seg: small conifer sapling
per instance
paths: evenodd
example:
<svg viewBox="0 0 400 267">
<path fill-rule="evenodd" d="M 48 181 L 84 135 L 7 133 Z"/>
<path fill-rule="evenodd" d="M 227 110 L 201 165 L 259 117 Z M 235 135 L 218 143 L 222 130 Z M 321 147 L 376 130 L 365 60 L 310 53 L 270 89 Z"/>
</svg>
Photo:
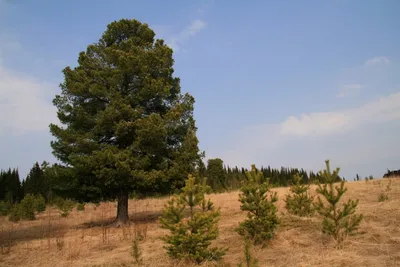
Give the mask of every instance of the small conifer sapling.
<svg viewBox="0 0 400 267">
<path fill-rule="evenodd" d="M 170 234 L 162 238 L 168 245 L 166 246 L 167 252 L 172 258 L 181 259 L 187 259 L 199 263 L 208 260 L 219 260 L 225 253 L 225 249 L 215 247 L 210 249 L 211 242 L 217 238 L 218 234 L 218 224 L 220 213 L 215 209 L 213 204 L 210 200 L 206 200 L 204 196 L 211 189 L 206 184 L 206 178 L 201 185 L 195 182 L 195 177 L 189 175 L 182 193 L 169 201 L 165 207 L 162 215 L 160 219 L 161 227 L 169 230 Z"/>
<path fill-rule="evenodd" d="M 286 204 L 286 208 L 289 213 L 300 216 L 309 216 L 313 214 L 314 210 L 312 205 L 314 196 L 309 195 L 308 190 L 309 192 L 310 185 L 304 184 L 302 182 L 302 177 L 298 174 L 293 175 L 293 184 L 289 190 L 293 193 L 287 195 L 285 200 Z"/>
<path fill-rule="evenodd" d="M 251 171 L 246 171 L 246 179 L 240 190 L 239 200 L 241 203 L 241 210 L 247 211 L 247 219 L 241 223 L 237 229 L 237 232 L 241 235 L 252 240 L 256 246 L 260 244 L 265 245 L 266 242 L 272 238 L 279 223 L 276 213 L 277 209 L 275 203 L 278 199 L 276 192 L 271 192 L 270 189 L 269 179 L 264 179 L 263 173 L 257 170 L 254 164 L 251 167 Z"/>
<path fill-rule="evenodd" d="M 339 186 L 334 184 L 338 176 L 339 168 L 331 172 L 330 167 L 329 160 L 326 160 L 326 170 L 320 172 L 321 175 L 327 183 L 322 185 L 320 183 L 316 191 L 320 194 L 314 206 L 318 213 L 323 216 L 322 227 L 323 232 L 332 236 L 340 248 L 342 243 L 347 236 L 353 234 L 357 229 L 363 217 L 362 213 L 359 215 L 355 214 L 356 208 L 358 204 L 359 200 L 349 200 L 341 206 L 340 201 L 343 195 L 348 190 L 344 186 L 344 181 L 342 180 Z"/>
</svg>

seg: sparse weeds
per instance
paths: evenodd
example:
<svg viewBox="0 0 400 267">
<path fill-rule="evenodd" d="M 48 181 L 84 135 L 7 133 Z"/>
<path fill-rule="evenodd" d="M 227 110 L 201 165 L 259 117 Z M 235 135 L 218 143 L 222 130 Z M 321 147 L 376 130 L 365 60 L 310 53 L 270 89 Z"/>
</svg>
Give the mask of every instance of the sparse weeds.
<svg viewBox="0 0 400 267">
<path fill-rule="evenodd" d="M 389 198 L 387 194 L 383 192 L 381 192 L 378 196 L 378 202 L 384 202 L 388 200 L 389 200 Z"/>
<path fill-rule="evenodd" d="M 2 255 L 7 254 L 9 254 L 14 243 L 13 238 L 14 226 L 12 225 L 6 229 L 6 237 L 4 241 L 3 239 L 3 242 L 0 247 L 1 249 L 1 253 Z M 3 231 L 3 226 L 2 228 L 2 233 Z"/>
<path fill-rule="evenodd" d="M 58 251 L 62 251 L 64 247 L 65 243 L 64 239 L 64 235 L 57 235 L 55 238 L 56 246 Z"/>
<path fill-rule="evenodd" d="M 246 238 L 245 240 L 244 249 L 243 254 L 244 252 L 244 265 L 242 262 L 237 266 L 240 267 L 259 267 L 257 259 L 254 259 L 251 253 L 251 245 L 250 240 Z"/>
<path fill-rule="evenodd" d="M 106 226 L 103 225 L 102 228 L 102 241 L 103 245 L 108 245 L 110 242 L 110 228 Z"/>
<path fill-rule="evenodd" d="M 385 192 L 381 192 L 378 196 L 378 202 L 382 202 L 390 200 L 389 199 L 389 195 L 388 195 L 391 190 L 392 190 L 391 185 L 392 187 L 392 180 L 389 179 L 388 185 L 387 183 L 385 190 L 383 191 Z"/>
<path fill-rule="evenodd" d="M 135 236 L 135 237 L 132 242 L 131 251 L 131 255 L 133 258 L 135 264 L 140 265 L 142 262 L 142 254 L 140 250 L 139 243 L 139 237 Z"/>
</svg>

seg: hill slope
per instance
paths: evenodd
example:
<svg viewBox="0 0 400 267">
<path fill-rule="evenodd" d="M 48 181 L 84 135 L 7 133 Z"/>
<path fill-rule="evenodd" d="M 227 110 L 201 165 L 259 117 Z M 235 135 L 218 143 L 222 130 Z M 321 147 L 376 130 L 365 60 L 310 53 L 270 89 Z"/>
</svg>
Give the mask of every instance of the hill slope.
<svg viewBox="0 0 400 267">
<path fill-rule="evenodd" d="M 87 205 L 86 210 L 82 212 L 75 211 L 67 218 L 61 218 L 56 210 L 47 211 L 35 221 L 12 224 L 4 217 L 0 219 L 1 226 L 0 243 L 4 247 L 0 256 L 0 266 L 133 266 L 130 254 L 132 241 L 135 232 L 143 236 L 140 246 L 143 256 L 143 266 L 192 266 L 188 264 L 172 262 L 167 256 L 163 247 L 163 243 L 159 238 L 166 232 L 158 227 L 157 219 L 167 198 L 159 199 L 131 200 L 130 207 L 131 219 L 135 221 L 135 226 L 123 228 L 113 228 L 101 227 L 112 220 L 116 209 L 115 203 L 103 203 L 97 208 L 93 205 Z M 354 182 L 345 183 L 349 190 L 345 198 L 357 198 L 361 201 L 357 210 L 365 216 L 358 235 L 350 237 L 342 250 L 333 249 L 334 243 L 330 238 L 320 234 L 320 218 L 305 219 L 287 215 L 283 200 L 289 188 L 276 188 L 279 198 L 278 207 L 281 224 L 278 229 L 276 238 L 265 249 L 253 248 L 253 255 L 257 257 L 261 266 L 400 266 L 400 179 L 392 179 L 392 189 L 389 194 L 389 201 L 378 202 L 378 195 L 384 190 L 389 179 Z M 242 240 L 233 230 L 246 215 L 239 210 L 238 192 L 210 195 L 216 206 L 221 208 L 220 234 L 217 244 L 230 248 L 222 263 L 216 266 L 236 266 L 242 259 Z M 215 266 L 209 263 L 202 266 Z M 6 248 L 12 243 L 10 251 Z"/>
</svg>

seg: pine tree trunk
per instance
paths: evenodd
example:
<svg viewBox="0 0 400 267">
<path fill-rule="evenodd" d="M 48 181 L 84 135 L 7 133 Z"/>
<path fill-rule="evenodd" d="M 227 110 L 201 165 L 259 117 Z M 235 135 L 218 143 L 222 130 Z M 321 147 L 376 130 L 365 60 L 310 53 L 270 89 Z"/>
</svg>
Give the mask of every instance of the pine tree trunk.
<svg viewBox="0 0 400 267">
<path fill-rule="evenodd" d="M 128 192 L 121 191 L 120 195 L 118 197 L 117 211 L 117 215 L 116 220 L 117 226 L 126 224 L 129 222 L 128 209 Z"/>
</svg>

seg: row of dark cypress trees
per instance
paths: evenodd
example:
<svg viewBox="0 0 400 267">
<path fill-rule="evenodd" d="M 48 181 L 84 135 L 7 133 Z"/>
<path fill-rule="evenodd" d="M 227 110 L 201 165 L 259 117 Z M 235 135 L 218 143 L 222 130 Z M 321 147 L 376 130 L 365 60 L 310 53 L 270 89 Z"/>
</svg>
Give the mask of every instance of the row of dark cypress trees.
<svg viewBox="0 0 400 267">
<path fill-rule="evenodd" d="M 12 204 L 18 203 L 23 199 L 25 195 L 29 194 L 36 195 L 40 194 L 47 200 L 48 195 L 49 191 L 49 183 L 46 178 L 44 171 L 45 164 L 44 162 L 41 166 L 37 161 L 31 169 L 25 180 L 21 180 L 18 169 L 14 169 L 2 170 L 0 172 L 0 201 L 4 201 Z"/>
</svg>

